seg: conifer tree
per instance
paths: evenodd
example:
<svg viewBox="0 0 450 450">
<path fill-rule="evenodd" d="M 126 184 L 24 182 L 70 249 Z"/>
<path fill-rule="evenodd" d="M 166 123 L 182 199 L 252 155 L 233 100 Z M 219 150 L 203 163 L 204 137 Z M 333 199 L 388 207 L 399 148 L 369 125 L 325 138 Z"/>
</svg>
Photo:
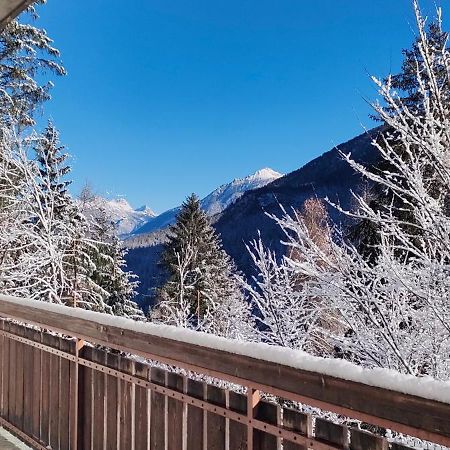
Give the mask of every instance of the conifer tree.
<svg viewBox="0 0 450 450">
<path fill-rule="evenodd" d="M 230 337 L 241 337 L 249 334 L 250 313 L 249 308 L 240 291 L 232 261 L 222 248 L 220 239 L 211 225 L 206 214 L 201 208 L 199 200 L 193 193 L 183 204 L 175 224 L 171 228 L 171 233 L 162 255 L 161 261 L 169 276 L 168 280 L 159 293 L 159 302 L 152 316 L 158 320 L 175 325 L 193 328 Z M 233 316 L 235 321 L 229 323 Z M 235 316 L 229 315 L 232 310 Z"/>
<path fill-rule="evenodd" d="M 20 128 L 34 124 L 34 116 L 37 110 L 44 102 L 50 98 L 50 91 L 53 85 L 51 81 L 45 79 L 45 75 L 49 74 L 56 75 L 65 75 L 65 70 L 60 61 L 59 51 L 52 45 L 52 41 L 47 35 L 45 31 L 34 26 L 30 23 L 22 23 L 21 18 L 25 16 L 33 21 L 39 17 L 34 6 L 30 6 L 19 19 L 9 22 L 0 33 L 0 118 L 2 122 L 10 125 L 14 124 Z M 44 4 L 46 0 L 40 0 L 36 3 Z"/>
<path fill-rule="evenodd" d="M 95 217 L 87 219 L 91 221 L 91 233 L 95 246 L 93 249 L 93 259 L 95 263 L 95 270 L 93 274 L 93 280 L 107 292 L 105 303 L 111 308 L 113 315 L 123 316 L 137 320 L 144 320 L 143 312 L 133 300 L 136 295 L 136 290 L 138 283 L 136 275 L 130 272 L 126 271 L 126 261 L 125 263 L 126 250 L 123 245 L 117 237 L 115 224 L 108 218 L 105 210 L 101 207 L 96 213 Z M 86 192 L 84 189 L 82 195 L 86 198 Z"/>
</svg>

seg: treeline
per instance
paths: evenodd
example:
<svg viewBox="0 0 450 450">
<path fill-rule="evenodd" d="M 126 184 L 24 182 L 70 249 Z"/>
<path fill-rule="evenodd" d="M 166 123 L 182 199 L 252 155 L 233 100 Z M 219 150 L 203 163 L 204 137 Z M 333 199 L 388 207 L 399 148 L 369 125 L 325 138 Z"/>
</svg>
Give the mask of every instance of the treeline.
<svg viewBox="0 0 450 450">
<path fill-rule="evenodd" d="M 45 31 L 30 24 L 14 19 L 0 34 L 0 293 L 73 306 L 141 319 L 143 314 L 134 302 L 136 283 L 134 276 L 126 271 L 124 259 L 125 253 L 105 212 L 100 211 L 94 218 L 85 213 L 84 205 L 88 198 L 86 190 L 81 201 L 75 201 L 68 192 L 70 167 L 67 153 L 60 143 L 58 131 L 51 121 L 42 132 L 36 126 L 36 117 L 49 97 L 52 86 L 51 78 L 66 74 L 59 53 Z M 37 18 L 36 9 L 32 6 L 25 12 L 31 22 Z"/>
</svg>

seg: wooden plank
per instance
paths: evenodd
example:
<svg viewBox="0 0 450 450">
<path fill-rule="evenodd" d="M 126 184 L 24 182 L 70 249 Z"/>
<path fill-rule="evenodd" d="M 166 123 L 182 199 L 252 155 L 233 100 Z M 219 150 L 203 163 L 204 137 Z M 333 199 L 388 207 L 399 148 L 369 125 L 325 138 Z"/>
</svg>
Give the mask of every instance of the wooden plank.
<svg viewBox="0 0 450 450">
<path fill-rule="evenodd" d="M 92 373 L 93 379 L 93 449 L 103 449 L 104 443 L 106 439 L 105 432 L 105 379 L 106 375 L 102 372 L 94 370 Z M 100 349 L 94 348 L 92 351 L 92 360 L 100 364 L 105 365 L 106 361 L 106 352 Z"/>
<path fill-rule="evenodd" d="M 225 418 L 211 412 L 207 412 L 207 446 L 208 450 L 224 450 L 226 443 L 226 422 Z M 224 390 L 215 386 L 207 385 L 206 392 L 206 400 L 210 403 L 220 406 L 226 406 L 226 396 Z"/>
<path fill-rule="evenodd" d="M 1 364 L 2 362 L 2 389 L 1 394 L 2 398 L 1 411 L 1 416 L 8 420 L 9 402 L 9 371 L 10 357 L 9 359 L 10 340 L 4 336 L 3 341 L 3 350 Z M 3 330 L 7 331 L 8 327 L 7 323 L 3 321 Z"/>
<path fill-rule="evenodd" d="M 166 405 L 166 400 L 164 395 L 151 391 L 151 410 L 150 433 L 150 450 L 165 450 L 166 434 L 166 423 L 165 419 Z M 164 386 L 165 384 L 165 371 L 156 367 L 152 367 L 150 373 L 151 382 Z"/>
<path fill-rule="evenodd" d="M 107 450 L 117 450 L 120 441 L 118 431 L 118 420 L 120 408 L 120 399 L 118 394 L 119 384 L 119 380 L 115 377 L 111 375 L 107 375 L 107 389 L 106 412 L 106 417 L 107 439 L 106 446 Z M 119 369 L 119 355 L 109 352 L 108 351 L 106 365 L 113 369 Z"/>
<path fill-rule="evenodd" d="M 196 406 L 188 405 L 187 408 L 187 425 L 186 434 L 187 450 L 192 450 L 203 449 L 203 443 L 204 439 L 203 430 L 205 412 Z M 203 399 L 204 395 L 204 383 L 190 379 L 186 379 L 186 391 L 188 395 L 198 399 Z"/>
<path fill-rule="evenodd" d="M 135 450 L 147 450 L 149 443 L 149 420 L 150 418 L 149 413 L 150 391 L 147 389 L 139 386 L 135 386 Z M 135 362 L 135 369 L 134 367 L 135 376 L 144 380 L 148 380 L 150 369 L 148 365 L 139 362 Z"/>
<path fill-rule="evenodd" d="M 321 418 L 317 418 L 315 424 L 315 437 L 319 440 L 324 442 L 336 444 L 345 448 L 347 448 L 348 444 L 348 430 L 346 426 L 333 423 L 333 422 Z"/>
<path fill-rule="evenodd" d="M 92 445 L 93 431 L 93 394 L 92 390 L 93 376 L 93 370 L 87 367 L 79 365 L 79 399 L 78 410 L 79 414 L 78 423 L 78 441 L 79 449 L 86 450 L 94 449 Z M 84 359 L 92 360 L 92 355 L 93 349 L 89 346 L 85 346 L 80 351 L 79 356 Z"/>
<path fill-rule="evenodd" d="M 24 344 L 16 341 L 16 376 L 15 380 L 16 388 L 16 397 L 15 418 L 15 422 L 14 424 L 18 429 L 23 430 L 23 416 L 24 412 L 23 408 L 24 398 Z M 15 334 L 23 337 L 24 333 L 24 327 L 16 324 L 15 327 Z"/>
<path fill-rule="evenodd" d="M 68 394 L 69 398 L 69 448 L 72 450 L 77 450 L 79 438 L 78 433 L 78 401 L 79 403 L 78 367 L 76 363 L 70 360 L 69 365 L 69 372 L 70 382 Z M 76 339 L 66 340 L 67 351 L 73 355 L 76 355 L 76 349 L 77 343 Z"/>
<path fill-rule="evenodd" d="M 132 398 L 134 386 L 130 382 L 124 381 L 120 381 L 120 394 L 121 398 L 120 417 L 120 449 L 131 449 L 133 444 L 133 425 L 134 411 L 133 398 Z M 127 373 L 132 374 L 133 364 L 131 360 L 124 357 L 120 357 L 119 362 L 120 371 Z"/>
<path fill-rule="evenodd" d="M 60 399 L 59 395 L 60 391 L 60 357 L 51 353 L 50 358 L 50 408 L 49 412 L 50 428 L 50 445 L 53 450 L 59 448 L 59 425 L 60 403 Z M 59 349 L 59 337 L 52 335 L 49 336 L 52 348 Z"/>
<path fill-rule="evenodd" d="M 260 401 L 254 409 L 255 418 L 270 424 L 278 425 L 280 421 L 280 409 L 278 405 L 264 401 Z M 277 437 L 259 430 L 254 430 L 253 440 L 254 442 L 254 448 L 260 450 L 275 450 L 280 448 L 280 441 Z"/>
<path fill-rule="evenodd" d="M 382 437 L 377 436 L 369 432 L 361 430 L 354 428 L 350 428 L 350 450 L 388 450 L 389 447 L 386 439 Z"/>
<path fill-rule="evenodd" d="M 34 370 L 33 366 L 34 362 L 33 353 L 34 348 L 30 345 L 24 345 L 24 375 L 23 384 L 24 388 L 23 427 L 23 431 L 30 436 L 33 434 L 32 415 L 33 407 L 32 409 L 33 399 L 33 376 Z M 24 328 L 24 337 L 33 341 L 33 330 L 29 328 Z"/>
<path fill-rule="evenodd" d="M 212 375 L 223 374 L 221 378 L 237 381 L 236 379 L 246 380 L 249 385 L 267 392 L 326 409 L 358 419 L 445 445 L 450 443 L 450 405 L 430 400 L 312 372 L 305 371 L 267 361 L 183 342 L 159 337 L 148 332 L 141 332 L 133 329 L 134 323 L 130 320 L 130 326 L 115 327 L 110 325 L 107 318 L 93 321 L 76 317 L 69 311 L 63 307 L 53 312 L 39 307 L 38 302 L 31 302 L 27 304 L 13 302 L 4 297 L 0 297 L 0 315 L 55 329 L 109 347 L 169 363 L 178 361 L 178 365 L 192 369 L 203 368 L 197 371 Z"/>
<path fill-rule="evenodd" d="M 71 390 L 71 384 L 70 361 L 64 358 L 60 358 L 60 374 L 59 397 L 59 450 L 70 450 L 70 442 L 71 410 L 70 406 Z M 61 350 L 72 354 L 73 343 L 67 339 L 59 338 L 59 346 Z"/>
<path fill-rule="evenodd" d="M 229 450 L 247 450 L 247 426 L 241 423 L 231 420 L 229 422 Z M 247 396 L 231 391 L 228 392 L 229 400 L 229 408 L 233 411 L 246 415 L 247 411 Z"/>
<path fill-rule="evenodd" d="M 168 449 L 182 449 L 183 443 L 183 405 L 181 401 L 169 397 L 167 401 L 168 441 Z M 179 374 L 167 372 L 166 384 L 169 388 L 183 393 L 183 377 Z"/>
<path fill-rule="evenodd" d="M 8 421 L 14 425 L 17 423 L 16 410 L 16 380 L 17 372 L 16 368 L 17 346 L 17 342 L 11 338 L 9 345 L 10 349 L 9 354 L 9 394 Z M 8 326 L 10 332 L 15 334 L 15 325 L 11 323 Z"/>
<path fill-rule="evenodd" d="M 312 434 L 312 419 L 311 415 L 287 408 L 283 408 L 282 414 L 283 416 L 283 428 L 300 433 L 301 434 L 310 437 Z M 307 447 L 287 441 L 283 441 L 283 450 L 307 450 Z"/>
<path fill-rule="evenodd" d="M 41 369 L 41 362 L 42 352 L 40 349 L 33 347 L 33 364 L 32 387 L 32 395 L 33 399 L 32 404 L 32 437 L 38 441 L 40 438 L 40 426 L 41 412 L 42 394 L 41 390 L 42 386 Z M 39 331 L 33 330 L 33 335 L 32 339 L 36 342 L 41 342 L 42 336 Z"/>
<path fill-rule="evenodd" d="M 41 368 L 42 392 L 41 402 L 40 423 L 40 440 L 46 445 L 50 444 L 50 404 L 50 355 L 48 352 L 42 351 Z M 51 345 L 50 335 L 48 333 L 42 332 L 41 337 L 42 343 L 46 345 Z"/>
</svg>

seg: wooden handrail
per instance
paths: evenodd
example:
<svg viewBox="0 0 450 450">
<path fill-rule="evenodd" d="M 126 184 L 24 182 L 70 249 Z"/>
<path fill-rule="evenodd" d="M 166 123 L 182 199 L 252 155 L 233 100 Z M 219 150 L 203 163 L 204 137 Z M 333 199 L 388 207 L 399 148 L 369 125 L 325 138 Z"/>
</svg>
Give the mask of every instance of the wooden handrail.
<svg viewBox="0 0 450 450">
<path fill-rule="evenodd" d="M 34 0 L 2 0 L 0 3 L 0 32 L 5 27 L 8 22 L 12 20 L 23 11 L 30 5 L 32 4 Z"/>
<path fill-rule="evenodd" d="M 85 318 L 88 314 L 79 314 L 72 308 L 54 306 L 50 308 L 37 302 L 23 302 L 0 296 L 0 316 L 17 320 L 42 327 L 84 340 L 186 369 L 191 370 L 309 405 L 317 407 L 440 444 L 450 446 L 450 404 L 330 376 L 248 356 L 159 336 L 150 332 L 137 331 L 133 321 L 122 319 L 119 326 L 115 326 L 110 323 L 110 316 L 95 314 L 95 320 Z"/>
</svg>

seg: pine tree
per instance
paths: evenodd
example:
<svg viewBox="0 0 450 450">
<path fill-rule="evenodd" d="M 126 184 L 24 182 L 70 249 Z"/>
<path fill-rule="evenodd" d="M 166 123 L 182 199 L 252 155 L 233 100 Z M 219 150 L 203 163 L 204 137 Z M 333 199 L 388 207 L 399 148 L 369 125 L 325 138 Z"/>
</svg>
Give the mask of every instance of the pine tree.
<svg viewBox="0 0 450 450">
<path fill-rule="evenodd" d="M 161 262 L 168 272 L 169 278 L 165 285 L 160 289 L 158 305 L 152 314 L 152 318 L 174 325 L 193 328 L 230 337 L 241 337 L 249 334 L 250 313 L 249 308 L 240 291 L 232 261 L 222 248 L 221 242 L 204 211 L 202 211 L 198 197 L 192 194 L 183 204 L 175 224 L 171 228 L 171 233 L 162 255 Z M 236 314 L 234 322 L 230 324 L 230 311 Z"/>
<path fill-rule="evenodd" d="M 103 209 L 96 211 L 96 216 L 89 219 L 91 222 L 91 235 L 94 242 L 93 255 L 93 259 L 95 263 L 95 270 L 93 274 L 93 280 L 107 292 L 105 303 L 111 308 L 113 315 L 123 316 L 137 320 L 142 320 L 145 318 L 142 311 L 133 300 L 137 294 L 136 290 L 138 283 L 136 275 L 130 272 L 126 271 L 126 261 L 125 263 L 126 250 L 118 238 L 116 232 L 116 228 L 113 222 L 107 216 L 107 212 Z M 85 201 L 87 197 L 87 191 L 83 190 L 82 194 Z"/>
<path fill-rule="evenodd" d="M 65 70 L 59 59 L 59 51 L 52 46 L 52 41 L 47 35 L 45 31 L 34 26 L 29 23 L 21 23 L 21 19 L 17 19 L 8 23 L 0 33 L 0 119 L 3 123 L 14 124 L 21 128 L 34 124 L 34 116 L 37 110 L 44 102 L 50 98 L 50 91 L 53 85 L 51 81 L 44 81 L 46 74 L 65 75 Z M 33 20 L 38 18 L 35 7 L 31 5 L 24 14 Z M 45 4 L 45 0 L 41 0 L 37 3 Z"/>
</svg>

